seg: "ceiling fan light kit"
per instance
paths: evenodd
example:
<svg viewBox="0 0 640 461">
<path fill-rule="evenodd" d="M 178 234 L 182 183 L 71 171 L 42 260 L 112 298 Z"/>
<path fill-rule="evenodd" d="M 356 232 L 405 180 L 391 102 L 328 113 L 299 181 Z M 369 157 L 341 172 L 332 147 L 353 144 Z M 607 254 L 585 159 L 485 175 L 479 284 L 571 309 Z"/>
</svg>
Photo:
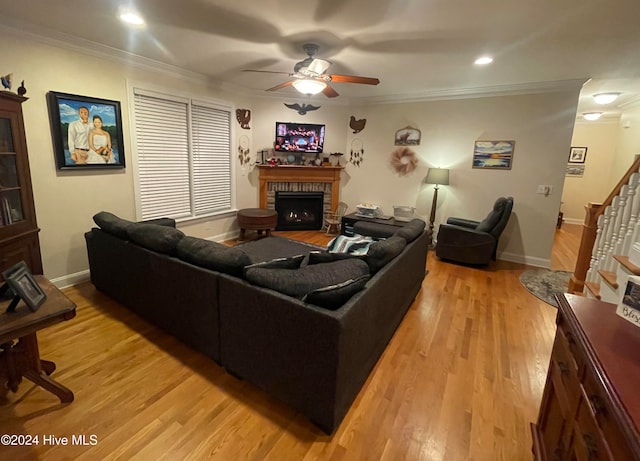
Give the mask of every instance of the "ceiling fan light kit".
<svg viewBox="0 0 640 461">
<path fill-rule="evenodd" d="M 314 57 L 318 50 L 318 45 L 312 43 L 308 43 L 302 46 L 308 57 L 294 65 L 293 73 L 274 71 L 246 69 L 247 72 L 257 72 L 289 75 L 291 80 L 282 83 L 266 90 L 267 91 L 276 91 L 291 86 L 301 93 L 308 95 L 314 95 L 322 92 L 326 97 L 333 98 L 339 95 L 335 89 L 329 85 L 330 82 L 345 83 L 350 83 L 374 85 L 379 84 L 379 79 L 368 77 L 334 74 L 325 73 L 332 64 L 328 61 Z"/>
<path fill-rule="evenodd" d="M 313 95 L 317 94 L 321 92 L 325 89 L 327 85 L 325 82 L 317 80 L 310 78 L 305 78 L 303 79 L 295 80 L 292 84 L 297 91 L 304 94 Z"/>
</svg>

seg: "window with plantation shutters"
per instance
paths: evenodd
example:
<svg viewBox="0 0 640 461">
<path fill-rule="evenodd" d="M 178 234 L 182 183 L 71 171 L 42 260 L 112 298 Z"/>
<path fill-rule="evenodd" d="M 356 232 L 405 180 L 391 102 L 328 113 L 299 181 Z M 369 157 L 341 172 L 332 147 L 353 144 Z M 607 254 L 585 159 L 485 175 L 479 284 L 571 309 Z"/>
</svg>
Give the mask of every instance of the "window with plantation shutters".
<svg viewBox="0 0 640 461">
<path fill-rule="evenodd" d="M 164 217 L 180 219 L 210 216 L 232 209 L 231 114 L 230 106 L 175 97 L 135 88 L 134 93 L 134 117 L 137 159 L 137 188 L 139 216 L 142 220 Z"/>
</svg>

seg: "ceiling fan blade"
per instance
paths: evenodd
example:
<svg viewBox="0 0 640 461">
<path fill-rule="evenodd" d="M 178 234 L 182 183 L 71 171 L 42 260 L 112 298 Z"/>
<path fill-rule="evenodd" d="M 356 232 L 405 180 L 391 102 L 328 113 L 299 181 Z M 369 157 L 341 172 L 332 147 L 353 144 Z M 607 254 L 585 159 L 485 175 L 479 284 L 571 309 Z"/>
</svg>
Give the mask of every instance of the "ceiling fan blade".
<svg viewBox="0 0 640 461">
<path fill-rule="evenodd" d="M 379 79 L 366 77 L 335 74 L 330 74 L 331 80 L 332 82 L 347 83 L 354 83 L 363 84 L 376 85 L 380 83 Z"/>
<path fill-rule="evenodd" d="M 242 71 L 245 72 L 249 72 L 264 73 L 279 74 L 288 75 L 292 75 L 288 72 L 274 71 L 262 70 L 258 70 L 246 69 Z"/>
<path fill-rule="evenodd" d="M 267 91 L 276 91 L 287 87 L 292 85 L 293 81 L 288 81 L 283 83 L 282 83 L 271 88 L 264 90 Z"/>
<path fill-rule="evenodd" d="M 322 91 L 324 95 L 330 98 L 335 97 L 336 97 L 339 95 L 331 86 L 327 85 Z"/>
</svg>

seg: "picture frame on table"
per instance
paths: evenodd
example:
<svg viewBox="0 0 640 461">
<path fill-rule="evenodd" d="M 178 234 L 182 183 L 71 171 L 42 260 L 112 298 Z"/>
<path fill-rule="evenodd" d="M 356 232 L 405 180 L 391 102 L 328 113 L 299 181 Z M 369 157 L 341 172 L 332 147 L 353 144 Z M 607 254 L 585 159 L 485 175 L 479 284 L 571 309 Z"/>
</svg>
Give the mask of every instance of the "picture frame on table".
<svg viewBox="0 0 640 461">
<path fill-rule="evenodd" d="M 569 156 L 568 163 L 575 164 L 581 164 L 585 163 L 588 147 L 571 147 Z"/>
<path fill-rule="evenodd" d="M 3 272 L 2 275 L 7 285 L 13 292 L 14 296 L 23 300 L 29 309 L 33 312 L 37 311 L 40 306 L 46 299 L 46 294 L 34 278 L 25 262 L 22 261 Z M 13 309 L 10 306 L 10 310 L 14 309 L 17 302 L 13 302 Z"/>
<path fill-rule="evenodd" d="M 47 99 L 56 165 L 59 170 L 106 169 L 116 169 L 125 167 L 125 153 L 123 139 L 121 109 L 120 101 L 49 91 L 47 95 Z"/>
</svg>

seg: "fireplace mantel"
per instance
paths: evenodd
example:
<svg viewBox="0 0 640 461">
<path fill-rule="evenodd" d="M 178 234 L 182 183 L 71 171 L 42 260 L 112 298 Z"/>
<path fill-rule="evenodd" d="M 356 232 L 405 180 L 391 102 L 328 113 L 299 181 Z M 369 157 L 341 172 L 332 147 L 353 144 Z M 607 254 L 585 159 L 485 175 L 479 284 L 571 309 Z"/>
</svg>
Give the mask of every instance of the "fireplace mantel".
<svg viewBox="0 0 640 461">
<path fill-rule="evenodd" d="M 269 182 L 312 182 L 331 183 L 331 210 L 335 210 L 340 200 L 339 192 L 340 178 L 340 173 L 344 167 L 325 166 L 321 167 L 309 166 L 299 166 L 295 165 L 287 166 L 278 166 L 258 165 L 259 173 L 259 182 L 260 208 L 267 208 L 267 194 Z"/>
</svg>

